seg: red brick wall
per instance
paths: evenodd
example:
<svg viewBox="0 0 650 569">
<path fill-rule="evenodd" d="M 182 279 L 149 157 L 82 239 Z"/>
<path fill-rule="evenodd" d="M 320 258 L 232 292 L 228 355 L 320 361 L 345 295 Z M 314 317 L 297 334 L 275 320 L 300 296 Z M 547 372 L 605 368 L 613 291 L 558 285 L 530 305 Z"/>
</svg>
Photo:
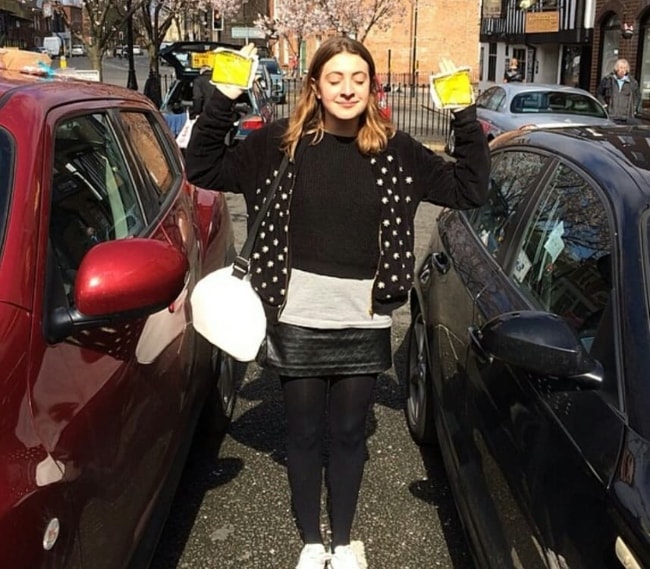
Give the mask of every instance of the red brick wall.
<svg viewBox="0 0 650 569">
<path fill-rule="evenodd" d="M 632 24 L 634 28 L 633 38 L 627 39 L 621 37 L 619 45 L 619 58 L 626 58 L 630 64 L 630 71 L 632 76 L 638 76 L 637 69 L 637 60 L 640 41 L 639 32 L 640 28 L 638 19 L 642 13 L 650 4 L 650 0 L 596 0 L 594 30 L 592 48 L 592 69 L 590 89 L 594 93 L 600 80 L 601 56 L 601 25 L 613 14 L 617 15 L 622 23 Z"/>
<path fill-rule="evenodd" d="M 429 73 L 438 71 L 438 62 L 443 58 L 450 58 L 458 65 L 467 65 L 471 67 L 474 80 L 478 78 L 480 14 L 478 0 L 417 0 L 416 59 L 420 73 L 426 77 Z M 396 22 L 388 32 L 370 33 L 364 43 L 372 51 L 379 72 L 388 72 L 388 50 L 391 49 L 391 72 L 396 73 L 410 73 L 413 47 L 413 8 L 409 2 L 405 2 L 407 9 L 403 22 Z"/>
</svg>

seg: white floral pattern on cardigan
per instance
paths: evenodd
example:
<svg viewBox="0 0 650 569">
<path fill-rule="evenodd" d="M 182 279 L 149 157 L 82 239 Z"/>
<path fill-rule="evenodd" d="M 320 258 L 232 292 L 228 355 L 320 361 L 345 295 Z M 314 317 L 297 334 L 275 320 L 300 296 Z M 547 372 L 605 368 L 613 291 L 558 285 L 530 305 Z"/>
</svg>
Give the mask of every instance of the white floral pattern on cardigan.
<svg viewBox="0 0 650 569">
<path fill-rule="evenodd" d="M 397 156 L 390 150 L 375 156 L 369 157 L 380 200 L 380 254 L 373 289 L 373 310 L 379 302 L 389 305 L 402 304 L 405 300 L 413 282 L 414 264 L 414 247 L 413 220 L 416 205 L 413 201 L 408 189 L 413 182 L 412 178 L 404 173 Z M 260 227 L 250 260 L 251 285 L 266 303 L 279 310 L 284 303 L 290 272 L 290 253 L 288 244 L 290 204 L 296 177 L 296 164 L 291 160 L 283 178 L 279 184 L 270 207 Z M 259 200 L 254 206 L 254 211 L 258 212 L 274 177 L 279 173 L 275 169 L 271 176 L 266 178 L 264 187 L 256 187 L 256 196 Z"/>
</svg>

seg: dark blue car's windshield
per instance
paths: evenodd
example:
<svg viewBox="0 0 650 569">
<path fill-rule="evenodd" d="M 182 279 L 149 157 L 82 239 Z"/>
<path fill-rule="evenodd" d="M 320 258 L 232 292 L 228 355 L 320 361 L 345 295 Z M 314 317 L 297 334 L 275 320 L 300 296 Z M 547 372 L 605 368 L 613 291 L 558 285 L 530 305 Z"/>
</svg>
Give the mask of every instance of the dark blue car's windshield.
<svg viewBox="0 0 650 569">
<path fill-rule="evenodd" d="M 565 114 L 603 118 L 608 118 L 604 109 L 595 99 L 580 93 L 556 91 L 528 91 L 517 95 L 513 98 L 510 107 L 512 113 L 522 113 Z"/>
<path fill-rule="evenodd" d="M 12 191 L 14 172 L 15 149 L 13 139 L 6 130 L 0 128 L 0 245 L 4 243 L 5 231 L 10 200 Z"/>
</svg>

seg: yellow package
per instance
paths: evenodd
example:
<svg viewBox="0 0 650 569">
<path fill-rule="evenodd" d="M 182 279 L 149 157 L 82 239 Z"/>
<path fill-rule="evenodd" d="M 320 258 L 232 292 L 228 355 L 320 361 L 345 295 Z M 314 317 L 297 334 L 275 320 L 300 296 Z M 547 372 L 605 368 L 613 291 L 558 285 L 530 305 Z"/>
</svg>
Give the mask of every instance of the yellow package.
<svg viewBox="0 0 650 569">
<path fill-rule="evenodd" d="M 456 108 L 471 105 L 474 101 L 474 91 L 470 79 L 469 72 L 469 68 L 459 68 L 451 73 L 441 73 L 431 76 L 431 94 L 435 105 L 440 108 Z"/>
<path fill-rule="evenodd" d="M 32 72 L 42 70 L 41 64 L 47 67 L 51 66 L 51 58 L 46 54 L 22 50 L 15 48 L 0 48 L 0 69 L 15 70 L 15 71 Z"/>
<path fill-rule="evenodd" d="M 213 68 L 213 62 L 214 52 L 194 52 L 190 54 L 190 64 L 192 69 L 200 69 L 206 67 Z"/>
<path fill-rule="evenodd" d="M 258 62 L 257 56 L 249 57 L 238 51 L 225 48 L 219 48 L 213 52 L 212 61 L 212 70 L 211 81 L 214 83 L 228 85 L 244 89 L 250 88 L 255 78 Z"/>
</svg>

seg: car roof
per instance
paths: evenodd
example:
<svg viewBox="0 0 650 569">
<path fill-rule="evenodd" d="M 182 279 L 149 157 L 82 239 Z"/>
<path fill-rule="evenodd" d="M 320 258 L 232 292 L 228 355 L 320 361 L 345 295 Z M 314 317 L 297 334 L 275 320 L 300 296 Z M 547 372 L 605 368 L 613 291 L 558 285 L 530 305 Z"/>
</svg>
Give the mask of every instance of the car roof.
<svg viewBox="0 0 650 569">
<path fill-rule="evenodd" d="M 85 81 L 68 77 L 56 76 L 41 76 L 14 71 L 0 70 L 0 111 L 10 98 L 17 95 L 25 96 L 32 101 L 36 107 L 47 109 L 68 103 L 72 100 L 78 100 L 102 98 L 126 99 L 137 100 L 151 106 L 151 101 L 143 95 L 133 90 L 105 83 Z"/>
<path fill-rule="evenodd" d="M 575 126 L 527 129 L 506 133 L 493 141 L 493 149 L 516 146 L 535 147 L 548 151 L 554 155 L 581 166 L 608 192 L 613 202 L 646 203 L 650 200 L 650 125 L 604 125 L 602 126 Z M 628 183 L 621 183 L 622 177 L 635 179 L 637 191 L 631 189 L 632 185 Z"/>
<path fill-rule="evenodd" d="M 509 83 L 505 83 L 492 86 L 489 88 L 496 87 L 500 87 L 510 94 L 538 91 L 550 91 L 574 93 L 586 94 L 593 97 L 589 92 L 578 87 L 549 83 L 526 83 L 513 82 Z"/>
</svg>

